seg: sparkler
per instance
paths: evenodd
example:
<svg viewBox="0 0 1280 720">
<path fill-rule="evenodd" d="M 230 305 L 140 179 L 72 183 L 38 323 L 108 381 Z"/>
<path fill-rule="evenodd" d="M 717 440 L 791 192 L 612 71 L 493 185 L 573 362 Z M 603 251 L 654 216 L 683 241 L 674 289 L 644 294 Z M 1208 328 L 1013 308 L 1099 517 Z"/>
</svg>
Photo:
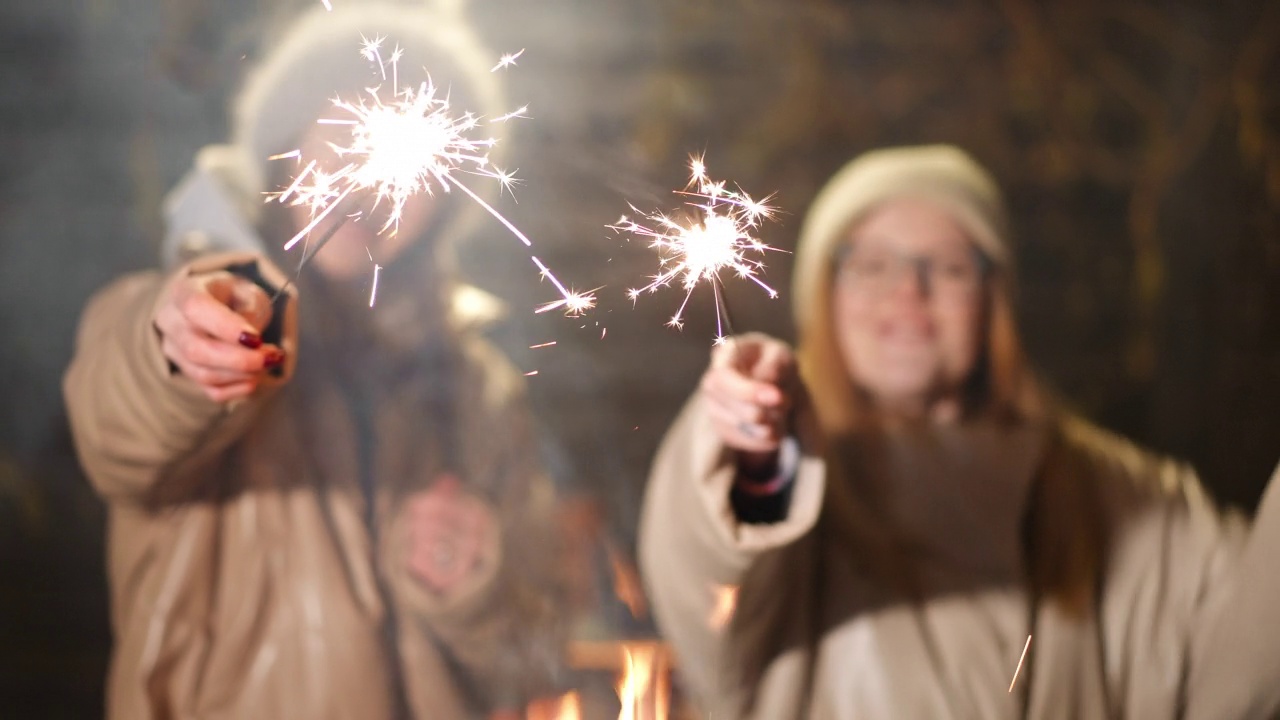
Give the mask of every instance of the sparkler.
<svg viewBox="0 0 1280 720">
<path fill-rule="evenodd" d="M 328 143 L 345 165 L 333 172 L 322 171 L 312 159 L 285 190 L 272 197 L 279 202 L 308 207 L 311 215 L 309 223 L 283 246 L 288 251 L 331 216 L 334 221 L 299 264 L 299 272 L 348 219 L 365 214 L 356 208 L 363 201 L 371 201 L 372 209 L 384 204 L 388 206 L 388 216 L 378 233 L 397 230 L 407 200 L 420 193 L 461 191 L 501 223 L 528 248 L 533 242 L 493 207 L 456 177 L 464 173 L 495 179 L 508 192 L 518 181 L 513 174 L 492 166 L 487 153 L 498 143 L 494 137 L 474 137 L 482 118 L 470 112 L 454 113 L 447 93 L 436 87 L 429 76 L 416 87 L 400 87 L 397 67 L 403 51 L 397 46 L 387 60 L 382 55 L 382 36 L 363 41 L 360 54 L 374 64 L 385 81 L 390 74 L 390 92 L 384 96 L 381 87 L 368 88 L 358 100 L 334 99 L 333 104 L 341 117 L 320 119 L 320 124 L 350 127 L 350 144 Z M 537 257 L 532 258 L 542 276 L 553 283 L 562 299 L 545 305 L 540 312 L 560 307 L 575 315 L 595 306 L 594 292 L 576 293 L 566 288 Z M 503 121 L 525 114 L 527 107 L 499 118 Z M 300 157 L 300 153 L 286 153 L 279 157 Z"/>
<path fill-rule="evenodd" d="M 685 205 L 692 210 L 693 220 L 660 213 L 646 214 L 631 206 L 641 219 L 633 220 L 624 215 L 611 229 L 645 239 L 659 252 L 660 269 L 647 286 L 628 290 L 628 296 L 634 303 L 643 292 L 653 292 L 678 280 L 686 291 L 685 298 L 667 324 L 678 329 L 683 326 L 683 313 L 696 286 L 703 281 L 711 283 L 716 301 L 717 343 L 733 333 L 732 322 L 722 291 L 721 270 L 732 269 L 739 277 L 752 280 L 774 298 L 779 294 L 759 278 L 757 274 L 765 268 L 763 260 L 748 255 L 776 250 L 755 237 L 753 233 L 763 220 L 771 219 L 776 210 L 767 204 L 770 198 L 757 202 L 740 189 L 728 190 L 724 182 L 715 182 L 708 177 L 703 159 L 695 155 L 690 162 L 691 179 L 685 190 L 676 193 L 691 198 Z"/>
</svg>

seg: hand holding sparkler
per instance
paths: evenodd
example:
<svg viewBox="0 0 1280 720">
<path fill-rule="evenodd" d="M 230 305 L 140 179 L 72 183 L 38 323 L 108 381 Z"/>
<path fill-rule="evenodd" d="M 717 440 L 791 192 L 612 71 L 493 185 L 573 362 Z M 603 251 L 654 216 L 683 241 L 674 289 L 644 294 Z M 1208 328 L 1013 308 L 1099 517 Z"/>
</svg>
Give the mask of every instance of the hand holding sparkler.
<svg viewBox="0 0 1280 720">
<path fill-rule="evenodd" d="M 252 281 L 224 270 L 204 273 L 192 273 L 184 267 L 166 285 L 154 321 L 165 357 L 182 375 L 193 381 L 208 398 L 216 402 L 228 402 L 249 397 L 267 378 L 268 374 L 283 364 L 286 355 L 278 345 L 263 344 L 262 333 L 272 318 L 271 304 L 265 292 Z"/>
<path fill-rule="evenodd" d="M 726 446 L 739 452 L 741 469 L 754 475 L 776 463 L 777 452 L 783 440 L 791 431 L 790 422 L 791 412 L 800 388 L 793 350 L 787 343 L 759 333 L 750 333 L 733 338 L 713 349 L 711 362 L 700 383 L 700 396 L 716 432 Z"/>
</svg>

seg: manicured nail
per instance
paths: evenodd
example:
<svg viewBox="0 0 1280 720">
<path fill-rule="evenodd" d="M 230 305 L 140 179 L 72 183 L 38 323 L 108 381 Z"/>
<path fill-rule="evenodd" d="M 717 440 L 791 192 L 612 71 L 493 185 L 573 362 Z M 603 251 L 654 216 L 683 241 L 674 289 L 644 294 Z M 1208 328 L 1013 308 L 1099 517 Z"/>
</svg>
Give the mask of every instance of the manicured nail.
<svg viewBox="0 0 1280 720">
<path fill-rule="evenodd" d="M 285 356 L 284 351 L 276 349 L 272 349 L 267 351 L 264 361 L 264 365 L 269 368 L 274 368 L 279 366 L 284 362 Z"/>
<path fill-rule="evenodd" d="M 260 335 L 247 331 L 242 331 L 238 338 L 238 342 L 243 346 L 250 349 L 257 349 L 263 344 Z"/>
</svg>

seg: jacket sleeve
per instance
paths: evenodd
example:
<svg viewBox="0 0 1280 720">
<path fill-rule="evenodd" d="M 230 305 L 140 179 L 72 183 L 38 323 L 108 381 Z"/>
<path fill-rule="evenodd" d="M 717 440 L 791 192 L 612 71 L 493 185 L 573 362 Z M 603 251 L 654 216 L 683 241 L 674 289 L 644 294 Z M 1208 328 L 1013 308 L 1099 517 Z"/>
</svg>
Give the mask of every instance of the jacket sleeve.
<svg viewBox="0 0 1280 720">
<path fill-rule="evenodd" d="M 552 482 L 541 468 L 524 393 L 523 378 L 487 345 L 478 346 L 484 370 L 477 382 L 482 395 L 468 404 L 476 413 L 465 428 L 490 459 L 488 478 L 476 480 L 487 489 L 487 499 L 497 519 L 498 530 L 482 553 L 478 571 L 446 595 L 434 594 L 412 576 L 396 548 L 392 547 L 391 575 L 419 630 L 445 649 L 475 701 L 492 709 L 513 709 L 557 689 L 564 658 L 565 622 L 562 613 L 567 595 L 563 571 L 558 565 L 560 536 L 555 532 L 556 497 Z M 407 527 L 403 513 L 393 531 L 393 545 L 407 545 Z"/>
<path fill-rule="evenodd" d="M 747 629 L 769 623 L 753 623 L 749 615 L 773 613 L 768 597 L 782 597 L 773 581 L 791 584 L 798 578 L 781 552 L 797 546 L 816 527 L 825 490 L 825 463 L 813 452 L 801 413 L 800 456 L 787 515 L 779 522 L 770 524 L 740 523 L 731 505 L 730 490 L 736 474 L 731 451 L 720 442 L 698 397 L 688 402 L 661 445 L 650 474 L 640 523 L 639 554 L 642 576 L 661 632 L 675 646 L 683 675 L 699 698 L 720 705 L 738 702 L 726 696 L 742 690 L 738 665 L 762 651 L 753 645 L 767 640 L 745 636 Z M 731 629 L 716 606 L 736 596 Z M 742 588 L 744 583 L 763 592 L 755 593 Z"/>
<path fill-rule="evenodd" d="M 1275 634 L 1263 620 L 1280 618 L 1280 612 L 1260 613 L 1251 618 L 1241 617 L 1237 594 L 1254 580 L 1240 574 L 1249 570 L 1242 562 L 1249 526 L 1238 513 L 1220 511 L 1189 466 L 1150 454 L 1098 430 L 1077 424 L 1067 431 L 1077 439 L 1087 465 L 1076 468 L 1098 482 L 1109 534 L 1100 601 L 1104 662 L 1113 713 L 1123 717 L 1188 717 L 1187 710 L 1207 701 L 1214 706 L 1225 700 L 1209 678 L 1223 673 L 1238 677 L 1254 696 L 1266 686 L 1275 687 L 1275 676 L 1260 686 L 1259 669 L 1213 637 L 1224 622 L 1231 626 L 1242 621 L 1275 641 Z M 1197 710 L 1190 717 L 1234 718 L 1239 716 L 1215 711 L 1206 715 Z M 1277 588 L 1273 573 L 1272 592 Z"/>
<path fill-rule="evenodd" d="M 1269 483 L 1245 546 L 1229 577 L 1224 578 L 1193 639 L 1189 669 L 1186 717 L 1190 719 L 1243 718 L 1272 718 L 1280 715 L 1280 468 L 1276 469 Z"/>
<path fill-rule="evenodd" d="M 154 271 L 129 275 L 108 286 L 91 299 L 81 319 L 73 359 L 64 377 L 63 390 L 77 453 L 90 481 L 104 498 L 141 500 L 154 490 L 181 460 L 225 444 L 225 434 L 214 431 L 243 425 L 228 420 L 248 414 L 255 402 L 243 403 L 234 409 L 207 399 L 192 381 L 171 371 L 153 323 L 167 278 Z M 196 273 L 226 268 L 238 263 L 256 263 L 254 256 L 238 254 L 207 257 L 177 272 Z M 289 358 L 285 372 L 293 365 L 292 336 L 282 341 Z"/>
</svg>

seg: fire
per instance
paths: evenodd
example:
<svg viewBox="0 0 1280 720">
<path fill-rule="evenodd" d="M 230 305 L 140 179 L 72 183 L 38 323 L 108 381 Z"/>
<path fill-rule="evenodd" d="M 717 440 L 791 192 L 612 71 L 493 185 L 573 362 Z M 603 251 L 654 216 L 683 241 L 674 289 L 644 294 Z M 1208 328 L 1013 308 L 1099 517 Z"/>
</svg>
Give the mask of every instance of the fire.
<svg viewBox="0 0 1280 720">
<path fill-rule="evenodd" d="M 526 720 L 582 720 L 582 714 L 581 701 L 578 692 L 570 692 L 560 697 L 547 700 L 538 701 L 528 706 L 526 714 Z"/>
<path fill-rule="evenodd" d="M 624 667 L 617 686 L 617 691 L 621 707 L 617 720 L 667 720 L 669 713 L 669 703 L 668 670 L 664 648 L 656 643 L 631 643 L 623 646 Z"/>
</svg>

